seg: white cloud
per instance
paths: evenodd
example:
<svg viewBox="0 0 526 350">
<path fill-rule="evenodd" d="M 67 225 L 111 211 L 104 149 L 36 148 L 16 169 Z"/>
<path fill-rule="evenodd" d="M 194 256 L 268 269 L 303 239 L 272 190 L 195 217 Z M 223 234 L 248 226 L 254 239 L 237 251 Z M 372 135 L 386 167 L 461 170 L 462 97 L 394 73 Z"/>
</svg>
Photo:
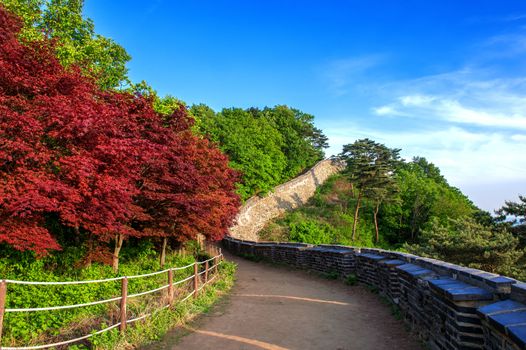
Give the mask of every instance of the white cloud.
<svg viewBox="0 0 526 350">
<path fill-rule="evenodd" d="M 391 102 L 372 109 L 378 115 L 394 115 L 426 120 L 443 121 L 459 124 L 465 124 L 480 127 L 503 128 L 509 129 L 526 130 L 526 83 L 524 78 L 502 79 L 480 79 L 483 73 L 471 70 L 464 70 L 456 72 L 421 78 L 409 81 L 390 83 L 387 90 L 384 86 L 384 91 L 392 91 L 392 95 L 387 97 Z"/>
<path fill-rule="evenodd" d="M 522 142 L 526 142 L 526 135 L 524 134 L 515 134 L 511 136 L 511 138 L 513 141 Z"/>
<path fill-rule="evenodd" d="M 404 96 L 399 98 L 400 102 L 403 106 L 426 106 L 433 102 L 436 98 L 434 96 L 416 95 L 407 95 L 409 96 Z"/>
<path fill-rule="evenodd" d="M 521 129 L 526 130 L 526 114 L 517 114 L 509 110 L 505 110 L 501 113 L 493 111 L 488 112 L 465 106 L 461 104 L 461 102 L 453 100 L 441 100 L 439 104 L 436 105 L 434 111 L 437 116 L 443 116 L 443 118 L 449 121 L 457 123 L 462 123 L 480 126 L 499 127 Z"/>
<path fill-rule="evenodd" d="M 378 108 L 373 108 L 373 112 L 378 115 L 383 116 L 385 115 L 394 116 L 399 114 L 399 112 L 395 110 L 392 106 L 386 105 L 385 106 L 377 107 Z"/>
</svg>

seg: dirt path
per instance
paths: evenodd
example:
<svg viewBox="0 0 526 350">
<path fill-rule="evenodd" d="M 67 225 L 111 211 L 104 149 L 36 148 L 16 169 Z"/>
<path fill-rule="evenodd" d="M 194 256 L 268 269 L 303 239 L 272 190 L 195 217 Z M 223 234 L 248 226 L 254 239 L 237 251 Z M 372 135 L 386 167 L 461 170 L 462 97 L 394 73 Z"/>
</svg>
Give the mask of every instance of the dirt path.
<svg viewBox="0 0 526 350">
<path fill-rule="evenodd" d="M 168 335 L 163 341 L 150 349 L 204 350 L 211 349 L 247 349 L 251 350 L 264 349 L 280 350 L 287 349 L 338 349 L 342 350 L 359 349 L 390 350 L 395 349 L 406 350 L 421 349 L 417 341 L 409 337 L 402 324 L 392 316 L 388 307 L 381 303 L 378 297 L 360 286 L 349 287 L 338 281 L 330 281 L 306 273 L 249 261 L 228 256 L 238 264 L 237 282 L 229 298 L 221 302 L 209 313 L 192 326 L 191 334 L 181 337 L 180 331 Z"/>
</svg>

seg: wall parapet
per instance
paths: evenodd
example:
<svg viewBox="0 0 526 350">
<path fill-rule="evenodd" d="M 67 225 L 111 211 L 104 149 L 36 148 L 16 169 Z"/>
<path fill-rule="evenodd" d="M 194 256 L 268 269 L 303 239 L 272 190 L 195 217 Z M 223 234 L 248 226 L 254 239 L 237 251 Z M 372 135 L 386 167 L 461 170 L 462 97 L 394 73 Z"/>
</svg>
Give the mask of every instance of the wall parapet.
<svg viewBox="0 0 526 350">
<path fill-rule="evenodd" d="M 235 254 L 258 256 L 274 262 L 283 263 L 297 268 L 330 274 L 337 273 L 341 279 L 354 274 L 359 281 L 376 289 L 393 303 L 398 305 L 405 321 L 413 332 L 432 349 L 464 349 L 511 350 L 526 349 L 526 284 L 507 277 L 434 259 L 404 253 L 371 248 L 363 248 L 335 245 L 313 245 L 301 243 L 263 242 L 249 241 L 228 237 L 222 241 L 225 248 Z"/>
<path fill-rule="evenodd" d="M 326 159 L 317 163 L 313 167 L 297 177 L 285 183 L 278 186 L 271 192 L 263 197 L 255 196 L 247 200 L 241 208 L 236 219 L 236 224 L 229 229 L 230 236 L 240 239 L 247 239 L 257 241 L 258 237 L 257 233 L 271 220 L 277 217 L 285 212 L 306 204 L 309 198 L 313 196 L 317 187 L 323 183 L 332 175 L 344 169 L 344 163 L 336 159 Z"/>
</svg>

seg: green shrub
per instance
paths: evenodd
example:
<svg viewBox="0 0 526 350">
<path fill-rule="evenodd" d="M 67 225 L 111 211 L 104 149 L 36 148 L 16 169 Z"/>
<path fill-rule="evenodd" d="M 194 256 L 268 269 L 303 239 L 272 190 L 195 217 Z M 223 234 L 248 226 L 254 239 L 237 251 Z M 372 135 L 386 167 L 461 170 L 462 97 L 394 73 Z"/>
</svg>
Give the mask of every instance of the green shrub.
<svg viewBox="0 0 526 350">
<path fill-rule="evenodd" d="M 356 285 L 358 281 L 357 278 L 358 277 L 354 274 L 350 274 L 346 277 L 345 282 L 346 284 L 352 286 Z"/>
<path fill-rule="evenodd" d="M 403 247 L 411 253 L 423 256 L 430 257 L 466 266 L 521 279 L 526 278 L 521 260 L 525 258 L 525 250 L 519 246 L 519 240 L 511 233 L 502 228 L 494 228 L 485 226 L 468 217 L 453 220 L 449 220 L 447 224 L 443 224 L 437 219 L 432 220 L 422 232 L 418 244 L 407 244 Z"/>
<path fill-rule="evenodd" d="M 289 237 L 291 241 L 307 243 L 312 244 L 329 244 L 334 243 L 335 232 L 331 226 L 327 224 L 314 221 L 315 220 L 308 220 L 290 224 L 290 235 Z"/>
<path fill-rule="evenodd" d="M 234 283 L 234 276 L 236 268 L 235 264 L 224 261 L 219 267 L 220 278 L 206 288 L 201 291 L 197 299 L 191 298 L 185 302 L 177 304 L 171 309 L 168 308 L 154 311 L 154 314 L 143 321 L 137 322 L 127 328 L 124 337 L 120 334 L 118 329 L 114 329 L 91 338 L 92 345 L 98 349 L 104 350 L 117 349 L 129 349 L 131 343 L 135 348 L 159 340 L 171 329 L 184 324 L 199 314 L 208 312 L 214 303 L 223 295 L 230 290 Z"/>
<path fill-rule="evenodd" d="M 73 338 L 86 333 L 86 329 L 102 329 L 104 324 L 113 324 L 113 314 L 118 307 L 118 301 L 106 304 L 63 310 L 15 313 L 6 313 L 4 321 L 2 342 L 3 346 L 13 346 L 41 344 L 50 339 L 58 339 Z M 78 259 L 83 256 L 82 249 L 75 247 L 67 247 L 53 256 L 37 259 L 30 253 L 21 253 L 2 247 L 0 253 L 5 253 L 0 262 L 0 276 L 5 279 L 35 281 L 68 281 L 106 279 L 118 276 L 112 271 L 111 267 L 93 263 L 90 267 L 82 268 L 77 267 Z M 43 307 L 84 303 L 112 298 L 121 295 L 121 284 L 119 280 L 104 283 L 71 285 L 26 285 L 8 284 L 6 308 Z M 158 254 L 151 243 L 142 243 L 135 246 L 128 246 L 122 251 L 119 275 L 124 276 L 138 275 L 160 270 Z M 166 284 L 167 274 L 160 274 L 154 276 L 129 280 L 128 293 L 132 294 L 154 289 Z M 151 296 L 137 297 L 129 306 L 130 313 L 139 314 L 153 301 L 158 302 L 160 294 L 156 293 Z M 194 257 L 168 254 L 166 258 L 166 266 L 183 266 L 194 262 Z M 182 271 L 175 271 L 173 280 L 179 280 L 192 274 L 194 270 L 190 268 Z"/>
<path fill-rule="evenodd" d="M 324 277 L 331 280 L 335 280 L 338 279 L 339 275 L 338 271 L 332 270 L 328 272 L 323 274 Z"/>
</svg>

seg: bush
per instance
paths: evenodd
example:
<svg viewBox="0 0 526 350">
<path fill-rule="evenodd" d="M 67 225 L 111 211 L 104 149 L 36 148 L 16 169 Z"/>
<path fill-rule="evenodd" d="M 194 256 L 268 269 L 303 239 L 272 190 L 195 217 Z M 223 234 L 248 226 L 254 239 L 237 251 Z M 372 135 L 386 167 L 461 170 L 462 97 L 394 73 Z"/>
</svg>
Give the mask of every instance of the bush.
<svg viewBox="0 0 526 350">
<path fill-rule="evenodd" d="M 335 280 L 338 279 L 339 275 L 337 271 L 333 270 L 332 270 L 328 272 L 323 274 L 323 276 L 327 279 L 331 280 Z"/>
<path fill-rule="evenodd" d="M 518 278 L 524 278 L 524 271 L 518 267 L 520 259 L 524 258 L 525 253 L 523 249 L 519 249 L 518 239 L 504 229 L 492 229 L 481 224 L 470 218 L 462 218 L 455 220 L 449 220 L 448 225 L 443 225 L 437 220 L 433 220 L 422 233 L 418 244 L 403 246 L 406 250 L 414 254 L 430 257 L 474 268 Z"/>
<path fill-rule="evenodd" d="M 171 309 L 168 308 L 155 311 L 153 317 L 148 317 L 144 321 L 135 323 L 132 327 L 127 327 L 125 337 L 119 333 L 118 328 L 91 338 L 93 347 L 101 350 L 120 349 L 127 349 L 131 348 L 130 343 L 135 348 L 149 343 L 161 339 L 164 334 L 174 327 L 180 326 L 186 323 L 194 317 L 199 314 L 208 312 L 214 303 L 223 295 L 230 290 L 234 283 L 234 276 L 236 268 L 235 264 L 224 261 L 219 267 L 220 278 L 206 288 L 201 291 L 197 299 L 190 298 L 188 301 L 178 304 Z"/>
<path fill-rule="evenodd" d="M 357 278 L 358 277 L 354 274 L 350 274 L 346 277 L 345 282 L 346 284 L 352 286 L 356 285 L 358 281 Z"/>
<path fill-rule="evenodd" d="M 321 244 L 329 244 L 334 243 L 335 233 L 333 229 L 330 225 L 323 223 L 317 222 L 313 220 L 308 220 L 290 224 L 290 235 L 289 237 L 291 241 L 300 242 L 318 245 Z"/>
<path fill-rule="evenodd" d="M 7 313 L 4 322 L 2 342 L 4 346 L 14 346 L 45 343 L 49 340 L 72 338 L 86 333 L 86 329 L 96 329 L 103 328 L 103 324 L 112 324 L 118 302 L 65 310 L 16 313 Z M 96 264 L 83 268 L 77 266 L 79 257 L 83 256 L 81 247 L 66 247 L 63 251 L 41 259 L 35 259 L 34 253 L 13 251 L 5 247 L 0 251 L 4 256 L 0 261 L 0 276 L 5 279 L 35 281 L 65 281 L 107 279 L 117 276 L 110 266 Z M 120 280 L 102 283 L 73 285 L 59 285 L 53 286 L 8 284 L 7 301 L 6 308 L 17 308 L 43 307 L 84 303 L 120 296 L 121 290 Z M 120 266 L 120 275 L 128 276 L 142 274 L 160 270 L 158 253 L 153 250 L 153 244 L 141 244 L 123 249 L 123 261 Z M 157 288 L 166 283 L 166 273 L 145 278 L 129 279 L 128 293 L 132 294 Z M 133 299 L 129 306 L 130 312 L 138 314 L 159 301 L 159 293 L 152 297 L 148 296 Z M 166 261 L 166 266 L 184 266 L 194 261 L 194 257 L 168 254 Z M 193 274 L 191 268 L 174 273 L 174 281 Z"/>
</svg>

